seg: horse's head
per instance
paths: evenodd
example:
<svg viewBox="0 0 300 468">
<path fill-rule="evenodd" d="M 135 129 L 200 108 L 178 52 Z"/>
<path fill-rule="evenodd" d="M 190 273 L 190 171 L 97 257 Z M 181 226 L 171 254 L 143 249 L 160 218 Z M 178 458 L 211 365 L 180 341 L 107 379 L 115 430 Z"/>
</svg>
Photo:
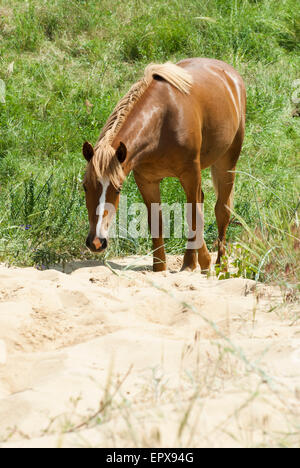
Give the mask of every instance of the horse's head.
<svg viewBox="0 0 300 468">
<path fill-rule="evenodd" d="M 90 143 L 85 142 L 83 146 L 83 154 L 88 163 L 83 183 L 86 199 L 90 228 L 86 242 L 86 246 L 93 252 L 102 252 L 107 248 L 108 242 L 108 232 L 117 210 L 119 204 L 120 192 L 124 177 L 122 165 L 125 161 L 127 152 L 125 145 L 121 142 L 116 150 L 111 147 L 106 150 L 96 152 Z"/>
</svg>

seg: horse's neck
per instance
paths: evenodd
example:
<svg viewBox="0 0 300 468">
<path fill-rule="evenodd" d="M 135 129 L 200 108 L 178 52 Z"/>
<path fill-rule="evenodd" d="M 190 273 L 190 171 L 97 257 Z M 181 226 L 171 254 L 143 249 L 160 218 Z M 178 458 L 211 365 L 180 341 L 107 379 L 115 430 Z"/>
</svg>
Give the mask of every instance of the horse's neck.
<svg viewBox="0 0 300 468">
<path fill-rule="evenodd" d="M 126 173 L 134 169 L 137 164 L 139 164 L 159 151 L 159 147 L 160 137 L 162 129 L 164 117 L 164 109 L 159 103 L 154 101 L 151 96 L 139 103 L 139 101 L 129 115 L 114 140 L 118 143 L 121 141 L 126 145 L 128 156 Z"/>
</svg>

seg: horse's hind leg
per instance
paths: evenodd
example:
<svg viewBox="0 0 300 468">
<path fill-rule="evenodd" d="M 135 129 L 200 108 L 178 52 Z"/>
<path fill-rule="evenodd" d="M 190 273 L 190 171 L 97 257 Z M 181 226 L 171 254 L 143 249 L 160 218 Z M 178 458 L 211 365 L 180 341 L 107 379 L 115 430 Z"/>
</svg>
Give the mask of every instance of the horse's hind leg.
<svg viewBox="0 0 300 468">
<path fill-rule="evenodd" d="M 198 249 L 198 261 L 202 272 L 206 272 L 209 271 L 211 263 L 211 256 L 209 252 L 205 241 L 203 236 L 202 242 L 202 246 Z M 202 190 L 201 191 L 201 202 L 203 214 L 204 216 L 204 194 Z M 203 235 L 204 233 L 204 225 L 203 226 Z M 204 219 L 203 218 L 203 222 L 204 224 Z"/>
<path fill-rule="evenodd" d="M 242 139 L 240 139 L 238 134 L 232 146 L 223 157 L 218 160 L 211 168 L 213 182 L 217 198 L 217 202 L 215 206 L 215 212 L 218 229 L 218 251 L 217 264 L 220 264 L 222 258 L 225 254 L 226 233 L 229 223 L 231 214 L 231 210 L 233 207 L 234 183 L 235 179 L 235 168 L 241 151 Z"/>
<path fill-rule="evenodd" d="M 186 174 L 181 174 L 180 181 L 186 193 L 188 210 L 187 214 L 189 229 L 188 243 L 184 258 L 182 270 L 193 271 L 199 262 L 202 271 L 210 269 L 211 258 L 204 240 L 204 228 L 203 205 L 204 196 L 201 187 L 201 175 L 200 166 L 196 165 L 195 167 L 189 169 Z"/>
</svg>

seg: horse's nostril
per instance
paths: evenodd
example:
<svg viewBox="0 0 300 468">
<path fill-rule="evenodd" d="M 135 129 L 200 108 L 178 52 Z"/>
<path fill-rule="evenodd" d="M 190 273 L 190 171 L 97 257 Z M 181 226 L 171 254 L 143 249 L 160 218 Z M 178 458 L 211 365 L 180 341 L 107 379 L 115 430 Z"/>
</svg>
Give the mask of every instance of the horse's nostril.
<svg viewBox="0 0 300 468">
<path fill-rule="evenodd" d="M 101 239 L 101 241 L 102 249 L 106 249 L 107 247 L 107 239 Z"/>
</svg>

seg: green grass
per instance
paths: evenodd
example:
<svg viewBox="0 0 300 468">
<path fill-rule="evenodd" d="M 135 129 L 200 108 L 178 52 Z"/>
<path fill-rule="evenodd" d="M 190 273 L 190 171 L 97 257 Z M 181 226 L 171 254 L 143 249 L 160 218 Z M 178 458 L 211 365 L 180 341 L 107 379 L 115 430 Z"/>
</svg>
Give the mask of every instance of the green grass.
<svg viewBox="0 0 300 468">
<path fill-rule="evenodd" d="M 297 206 L 299 198 L 299 173 L 300 119 L 291 115 L 296 106 L 292 101 L 293 81 L 300 77 L 300 15 L 295 0 L 227 1 L 158 0 L 98 1 L 94 0 L 44 1 L 2 0 L 0 8 L 0 79 L 6 83 L 6 104 L 0 104 L 0 216 L 1 223 L 0 261 L 23 265 L 43 265 L 88 255 L 84 247 L 88 225 L 81 180 L 85 165 L 81 155 L 81 145 L 86 139 L 95 142 L 106 119 L 117 102 L 140 76 L 145 65 L 151 61 L 174 61 L 193 56 L 207 56 L 224 60 L 236 67 L 245 79 L 248 96 L 247 125 L 246 137 L 237 175 L 235 213 L 248 229 L 236 222 L 229 225 L 230 242 L 243 242 L 243 258 L 248 256 L 247 246 L 251 251 L 251 260 L 261 279 L 279 277 L 281 272 L 293 271 L 293 277 L 300 278 L 294 251 L 298 252 L 297 241 L 287 234 L 297 230 Z M 213 208 L 215 201 L 209 171 L 204 171 L 204 182 L 206 222 L 205 232 L 208 245 L 212 247 L 217 234 Z M 151 249 L 150 239 L 136 243 L 120 239 L 111 243 L 109 254 L 142 253 Z M 177 180 L 167 179 L 162 184 L 163 201 L 171 203 L 185 198 Z M 124 190 L 131 201 L 141 200 L 133 178 L 129 177 Z M 166 244 L 170 253 L 183 252 L 185 241 L 171 238 Z M 281 249 L 274 248 L 261 266 L 262 261 L 269 250 L 279 242 Z M 94 106 L 86 108 L 86 99 Z"/>
</svg>

